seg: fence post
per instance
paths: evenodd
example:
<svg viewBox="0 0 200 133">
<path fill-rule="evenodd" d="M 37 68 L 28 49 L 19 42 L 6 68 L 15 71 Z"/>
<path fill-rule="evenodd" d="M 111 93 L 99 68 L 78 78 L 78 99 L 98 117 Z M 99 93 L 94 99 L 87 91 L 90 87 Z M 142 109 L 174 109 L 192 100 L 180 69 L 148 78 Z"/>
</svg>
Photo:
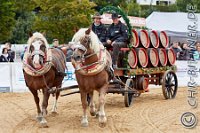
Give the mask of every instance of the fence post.
<svg viewBox="0 0 200 133">
<path fill-rule="evenodd" d="M 13 84 L 12 80 L 13 82 L 12 71 L 12 63 L 9 62 L 9 70 L 10 74 L 9 72 L 10 82 L 10 91 L 13 92 Z"/>
</svg>

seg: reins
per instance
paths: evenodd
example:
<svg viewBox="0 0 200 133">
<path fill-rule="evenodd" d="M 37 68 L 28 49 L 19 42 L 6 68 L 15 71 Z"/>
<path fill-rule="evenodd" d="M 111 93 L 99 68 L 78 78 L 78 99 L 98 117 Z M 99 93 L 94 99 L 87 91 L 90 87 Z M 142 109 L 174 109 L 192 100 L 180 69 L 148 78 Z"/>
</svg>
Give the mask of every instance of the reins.
<svg viewBox="0 0 200 133">
<path fill-rule="evenodd" d="M 75 70 L 78 70 L 85 69 L 94 65 L 103 63 L 103 61 L 99 61 L 101 57 L 98 59 L 99 60 L 95 62 L 87 65 L 81 66 L 83 67 L 75 68 Z M 103 49 L 101 49 L 97 52 L 93 53 L 86 56 L 84 56 L 84 60 L 85 59 L 89 58 L 95 55 L 101 51 Z M 83 62 L 82 60 L 81 64 Z"/>
</svg>

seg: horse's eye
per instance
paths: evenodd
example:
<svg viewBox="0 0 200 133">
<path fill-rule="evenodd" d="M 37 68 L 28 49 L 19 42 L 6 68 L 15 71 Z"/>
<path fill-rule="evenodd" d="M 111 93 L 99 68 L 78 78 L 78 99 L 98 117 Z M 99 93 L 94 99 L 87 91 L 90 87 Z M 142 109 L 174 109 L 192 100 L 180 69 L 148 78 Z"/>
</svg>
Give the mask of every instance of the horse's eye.
<svg viewBox="0 0 200 133">
<path fill-rule="evenodd" d="M 34 50 L 34 46 L 32 45 L 31 44 L 29 52 L 32 53 Z"/>
<path fill-rule="evenodd" d="M 40 48 L 41 51 L 45 52 L 46 50 L 46 46 L 45 45 L 41 45 Z"/>
<path fill-rule="evenodd" d="M 74 59 L 76 61 L 80 61 L 81 60 L 81 56 L 75 56 Z"/>
</svg>

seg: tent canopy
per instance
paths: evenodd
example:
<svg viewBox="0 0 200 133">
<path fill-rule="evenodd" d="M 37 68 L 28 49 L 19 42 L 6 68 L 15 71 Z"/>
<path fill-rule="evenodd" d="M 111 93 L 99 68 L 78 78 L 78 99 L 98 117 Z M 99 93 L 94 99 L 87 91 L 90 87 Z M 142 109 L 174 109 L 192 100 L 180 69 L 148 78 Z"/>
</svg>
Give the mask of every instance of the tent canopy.
<svg viewBox="0 0 200 133">
<path fill-rule="evenodd" d="M 194 22 L 190 21 L 188 18 L 188 13 L 178 12 L 154 12 L 146 18 L 146 24 L 147 28 L 162 31 L 160 30 L 165 30 L 179 32 L 188 32 L 188 28 L 187 30 L 188 25 L 194 25 Z M 197 14 L 196 12 L 197 19 L 198 17 L 197 24 L 198 26 L 197 31 L 200 31 L 200 14 Z"/>
<path fill-rule="evenodd" d="M 192 21 L 189 19 L 188 18 L 188 13 L 178 12 L 154 12 L 146 18 L 146 25 L 148 29 L 156 30 L 161 31 L 163 30 L 167 32 L 171 42 L 176 41 L 183 42 L 187 42 L 187 39 L 189 39 L 188 34 L 189 32 L 188 27 L 189 25 L 194 26 L 194 21 Z M 200 41 L 200 14 L 195 13 L 197 19 L 196 23 L 197 29 L 196 27 L 197 35 L 197 41 Z"/>
</svg>

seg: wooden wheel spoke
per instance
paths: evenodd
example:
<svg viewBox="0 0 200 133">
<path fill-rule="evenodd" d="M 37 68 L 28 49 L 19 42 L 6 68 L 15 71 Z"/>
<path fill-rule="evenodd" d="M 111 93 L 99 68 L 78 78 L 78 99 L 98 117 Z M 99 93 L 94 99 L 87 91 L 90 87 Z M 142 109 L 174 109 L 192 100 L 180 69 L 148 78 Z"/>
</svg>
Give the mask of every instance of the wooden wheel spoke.
<svg viewBox="0 0 200 133">
<path fill-rule="evenodd" d="M 132 104 L 134 93 L 126 92 L 124 94 L 124 98 L 125 106 L 128 107 Z M 125 90 L 132 90 L 132 89 L 134 85 L 134 83 L 132 79 L 127 79 L 126 83 Z"/>
<path fill-rule="evenodd" d="M 166 99 L 170 99 L 175 97 L 177 92 L 177 84 L 178 84 L 176 75 L 173 71 L 169 70 L 167 71 L 166 71 L 163 77 L 163 84 L 162 86 L 163 94 L 165 98 Z"/>
</svg>

